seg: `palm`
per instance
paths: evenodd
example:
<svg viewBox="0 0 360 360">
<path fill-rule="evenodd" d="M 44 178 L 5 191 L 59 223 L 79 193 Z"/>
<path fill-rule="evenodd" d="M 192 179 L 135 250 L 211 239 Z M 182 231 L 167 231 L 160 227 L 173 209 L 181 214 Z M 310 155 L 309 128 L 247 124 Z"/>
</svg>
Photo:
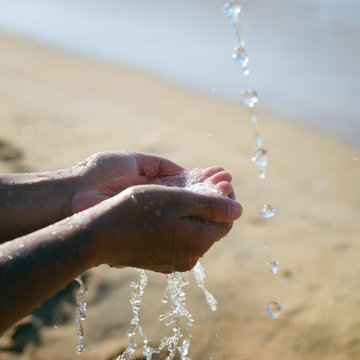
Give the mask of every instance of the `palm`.
<svg viewBox="0 0 360 360">
<path fill-rule="evenodd" d="M 95 154 L 79 165 L 83 167 L 82 174 L 83 184 L 73 197 L 72 204 L 73 212 L 78 212 L 95 205 L 117 194 L 130 186 L 146 184 L 157 183 L 159 177 L 176 175 L 185 169 L 168 160 L 160 157 L 133 152 L 122 151 L 120 152 L 108 152 Z"/>
<path fill-rule="evenodd" d="M 73 213 L 81 211 L 97 204 L 119 193 L 129 187 L 137 185 L 152 184 L 163 184 L 173 186 L 181 186 L 179 183 L 179 174 L 186 169 L 164 158 L 152 155 L 126 151 L 120 152 L 107 152 L 95 154 L 79 165 L 83 167 L 82 174 L 82 186 L 75 194 L 72 200 L 72 209 Z M 225 195 L 234 198 L 230 174 L 220 167 L 214 166 L 202 171 L 202 176 L 213 183 Z"/>
</svg>

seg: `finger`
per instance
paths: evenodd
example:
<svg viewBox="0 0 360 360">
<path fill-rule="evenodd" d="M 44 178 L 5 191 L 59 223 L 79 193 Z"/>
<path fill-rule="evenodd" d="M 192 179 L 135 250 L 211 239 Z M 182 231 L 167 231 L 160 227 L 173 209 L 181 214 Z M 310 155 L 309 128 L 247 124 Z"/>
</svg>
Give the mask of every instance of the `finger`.
<svg viewBox="0 0 360 360">
<path fill-rule="evenodd" d="M 202 175 L 207 178 L 210 177 L 215 174 L 221 171 L 224 171 L 224 168 L 220 166 L 213 166 L 202 170 Z"/>
<path fill-rule="evenodd" d="M 141 173 L 149 177 L 168 176 L 175 175 L 185 170 L 184 168 L 177 164 L 165 158 L 154 155 L 149 154 L 137 153 L 133 153 L 138 163 L 139 169 Z"/>
<path fill-rule="evenodd" d="M 233 189 L 233 188 L 232 186 L 232 190 L 228 195 L 228 197 L 231 199 L 236 200 L 235 193 Z"/>
<path fill-rule="evenodd" d="M 188 192 L 187 196 L 188 204 L 188 214 L 191 216 L 196 217 L 218 223 L 224 223 L 233 221 L 237 219 L 241 216 L 242 212 L 242 207 L 239 203 L 232 199 L 224 197 L 216 196 L 212 196 Z"/>
<path fill-rule="evenodd" d="M 220 190 L 223 195 L 227 195 L 227 196 L 233 192 L 232 184 L 226 181 L 222 181 L 217 184 L 216 183 L 216 188 Z"/>
<path fill-rule="evenodd" d="M 226 171 L 220 171 L 208 178 L 206 181 L 209 181 L 215 185 L 222 181 L 232 182 L 232 177 L 230 173 Z"/>
</svg>

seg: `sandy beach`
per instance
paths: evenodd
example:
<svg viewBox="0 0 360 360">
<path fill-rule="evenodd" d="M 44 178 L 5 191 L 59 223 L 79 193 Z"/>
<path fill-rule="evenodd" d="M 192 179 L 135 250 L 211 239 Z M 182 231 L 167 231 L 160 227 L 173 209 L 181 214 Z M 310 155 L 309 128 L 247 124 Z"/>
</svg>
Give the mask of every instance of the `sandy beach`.
<svg viewBox="0 0 360 360">
<path fill-rule="evenodd" d="M 268 115 L 257 113 L 264 145 L 269 151 L 268 175 L 265 182 L 256 178 L 256 169 L 250 160 L 254 145 L 251 123 L 244 108 L 236 104 L 186 91 L 135 70 L 64 53 L 14 36 L 0 34 L 1 53 L 0 64 L 0 172 L 41 171 L 68 167 L 98 151 L 127 149 L 163 155 L 190 169 L 218 164 L 231 171 L 237 198 L 244 206 L 244 214 L 228 236 L 210 250 L 201 262 L 207 271 L 206 286 L 219 302 L 217 312 L 211 312 L 200 289 L 192 282 L 188 289 L 188 306 L 196 321 L 191 330 L 191 359 L 278 360 L 356 360 L 360 358 L 360 282 L 359 278 L 360 228 L 360 152 L 337 140 Z M 129 283 L 139 277 L 134 269 L 118 270 L 103 266 L 86 273 L 88 310 L 85 324 L 85 349 L 80 358 L 75 354 L 76 328 L 74 321 L 76 286 L 72 285 L 41 310 L 27 318 L 0 338 L 0 359 L 113 360 L 127 345 L 127 331 L 131 317 Z M 161 303 L 165 282 L 163 275 L 149 273 L 150 277 L 141 312 L 141 323 L 155 345 L 169 332 L 158 319 L 165 305 Z M 274 298 L 284 308 L 277 319 L 271 319 L 266 312 L 266 304 Z M 278 213 L 273 219 L 263 219 L 257 214 L 265 202 L 271 204 Z M 272 275 L 266 266 L 267 260 L 279 260 L 279 274 Z M 133 359 L 144 359 L 138 351 Z"/>
</svg>

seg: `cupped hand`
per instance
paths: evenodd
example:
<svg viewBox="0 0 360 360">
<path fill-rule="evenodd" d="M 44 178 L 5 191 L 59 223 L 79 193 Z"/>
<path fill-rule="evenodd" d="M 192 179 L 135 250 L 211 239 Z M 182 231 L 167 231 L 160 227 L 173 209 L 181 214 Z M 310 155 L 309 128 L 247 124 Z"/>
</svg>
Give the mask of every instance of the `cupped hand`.
<svg viewBox="0 0 360 360">
<path fill-rule="evenodd" d="M 96 239 L 99 258 L 99 263 L 105 263 L 117 267 L 128 266 L 142 268 L 164 273 L 190 270 L 201 256 L 217 241 L 226 235 L 232 226 L 232 222 L 241 216 L 242 210 L 241 205 L 235 201 L 227 197 L 194 193 L 181 188 L 158 185 L 143 185 L 130 188 L 90 210 L 96 213 L 91 232 Z"/>
<path fill-rule="evenodd" d="M 168 159 L 154 155 L 140 153 L 127 151 L 119 151 L 117 152 L 108 152 L 98 153 L 93 155 L 84 161 L 76 165 L 80 174 L 80 181 L 72 200 L 71 208 L 73 213 L 79 212 L 97 204 L 116 195 L 127 188 L 135 185 L 156 184 L 179 187 L 185 187 L 188 179 L 191 173 Z M 207 182 L 217 188 L 221 194 L 234 199 L 234 192 L 231 183 L 231 175 L 221 167 L 217 166 L 213 166 L 206 169 L 196 169 L 199 177 L 196 181 L 203 182 Z"/>
<path fill-rule="evenodd" d="M 117 152 L 105 152 L 94 154 L 84 161 L 79 163 L 75 166 L 80 174 L 80 183 L 72 200 L 72 212 L 75 213 L 81 211 L 99 203 L 119 193 L 130 186 L 155 183 L 159 178 L 176 175 L 185 170 L 184 168 L 165 158 L 153 155 L 127 151 L 119 151 Z"/>
</svg>

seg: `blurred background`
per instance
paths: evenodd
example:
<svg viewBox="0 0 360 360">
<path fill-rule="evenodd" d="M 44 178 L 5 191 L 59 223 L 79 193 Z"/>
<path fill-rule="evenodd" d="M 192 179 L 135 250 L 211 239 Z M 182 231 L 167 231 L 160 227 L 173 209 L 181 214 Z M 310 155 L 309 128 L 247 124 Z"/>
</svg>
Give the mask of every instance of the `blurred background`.
<svg viewBox="0 0 360 360">
<path fill-rule="evenodd" d="M 0 29 L 35 39 L 40 42 L 72 52 L 84 54 L 147 71 L 184 87 L 236 101 L 241 90 L 247 87 L 256 89 L 260 97 L 259 108 L 333 135 L 355 146 L 360 148 L 359 102 L 356 98 L 360 92 L 360 51 L 359 43 L 360 25 L 358 19 L 360 12 L 360 3 L 355 0 L 244 0 L 240 17 L 250 60 L 251 75 L 246 79 L 242 78 L 236 64 L 231 59 L 233 48 L 236 44 L 233 30 L 225 16 L 220 13 L 224 0 L 184 0 L 180 1 L 146 0 L 129 1 L 115 0 L 16 0 L 0 0 Z"/>
<path fill-rule="evenodd" d="M 359 118 L 360 2 L 353 0 L 243 0 L 240 18 L 243 27 L 251 74 L 243 77 L 232 57 L 236 39 L 229 21 L 220 11 L 223 0 L 0 0 L 0 172 L 44 171 L 68 167 L 98 151 L 128 149 L 163 155 L 190 169 L 220 164 L 231 172 L 237 197 L 244 207 L 244 214 L 226 238 L 213 246 L 201 261 L 207 272 L 205 283 L 220 303 L 214 314 L 207 307 L 203 294 L 193 281 L 186 291 L 189 309 L 196 321 L 192 328 L 184 331 L 191 337 L 190 357 L 195 360 L 290 360 L 358 360 L 360 352 L 360 263 L 358 259 L 360 251 L 360 123 Z M 131 318 L 129 283 L 139 277 L 133 269 L 118 270 L 103 266 L 86 273 L 84 277 L 88 287 L 83 360 L 115 360 L 128 344 L 127 332 Z M 78 286 L 72 283 L 0 338 L 0 360 L 72 360 L 76 358 L 75 302 Z M 155 346 L 170 331 L 157 319 L 167 308 L 161 301 L 166 284 L 163 275 L 149 273 L 150 278 L 142 306 L 140 322 Z M 256 169 L 250 160 L 255 144 L 248 112 L 239 99 L 240 92 L 251 87 L 259 93 L 259 102 L 255 108 L 264 145 L 270 155 L 266 181 L 256 178 Z M 266 305 L 271 299 L 279 302 L 283 309 L 276 320 L 267 316 Z M 270 219 L 260 218 L 259 211 L 266 202 L 276 209 L 276 216 Z M 274 276 L 267 267 L 268 260 L 279 261 L 279 272 Z M 145 360 L 139 348 L 132 359 Z M 153 360 L 167 357 L 163 354 Z"/>
</svg>

